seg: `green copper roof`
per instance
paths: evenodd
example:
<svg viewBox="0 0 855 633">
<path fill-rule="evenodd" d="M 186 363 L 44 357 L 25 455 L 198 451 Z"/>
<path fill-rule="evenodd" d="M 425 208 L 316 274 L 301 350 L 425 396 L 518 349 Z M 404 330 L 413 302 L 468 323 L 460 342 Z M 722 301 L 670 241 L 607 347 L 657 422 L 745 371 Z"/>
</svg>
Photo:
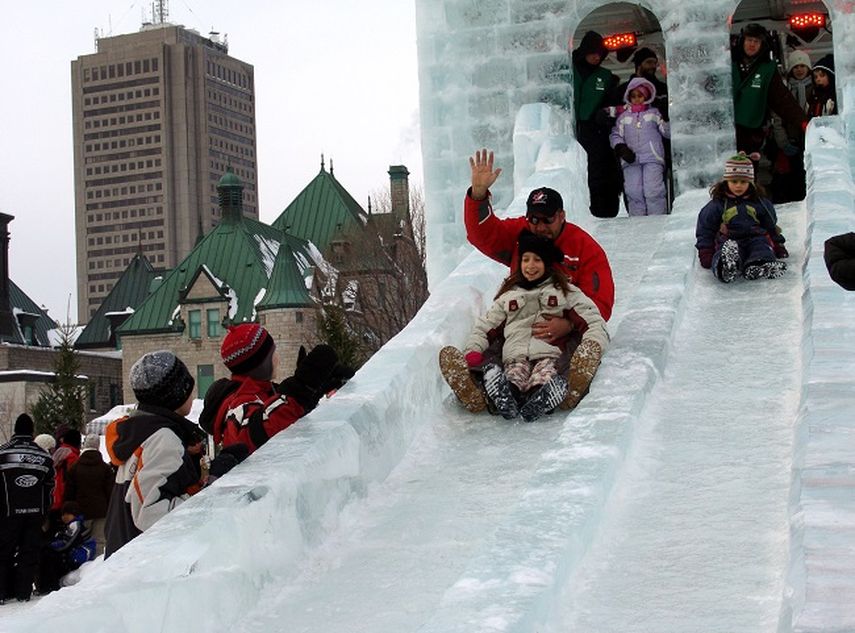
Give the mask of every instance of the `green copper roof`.
<svg viewBox="0 0 855 633">
<path fill-rule="evenodd" d="M 267 287 L 267 291 L 258 305 L 258 310 L 266 310 L 272 308 L 294 308 L 313 304 L 306 284 L 306 275 L 310 274 L 315 264 L 308 256 L 308 244 L 304 241 L 289 235 L 285 235 L 285 240 L 281 247 Z"/>
<path fill-rule="evenodd" d="M 158 275 L 165 275 L 165 272 L 156 272 L 146 257 L 138 253 L 131 261 L 101 305 L 76 340 L 75 347 L 80 349 L 96 347 L 104 347 L 111 344 L 111 332 L 110 321 L 106 313 L 126 311 L 129 307 L 134 311 L 149 294 L 153 282 Z"/>
<path fill-rule="evenodd" d="M 280 231 L 261 222 L 245 217 L 235 222 L 221 223 L 208 234 L 175 269 L 168 273 L 160 284 L 119 329 L 120 334 L 131 334 L 164 331 L 182 331 L 183 325 L 174 319 L 182 294 L 198 275 L 203 266 L 207 268 L 206 274 L 216 282 L 221 282 L 220 294 L 229 301 L 228 324 L 255 320 L 255 304 L 262 289 L 271 289 L 283 283 L 292 283 L 294 275 L 277 272 L 280 257 L 292 260 L 291 244 Z M 313 305 L 300 278 L 300 287 L 276 289 L 276 296 L 288 296 L 299 305 Z M 303 257 L 309 257 L 308 246 L 303 244 Z M 269 283 L 272 275 L 275 283 Z"/>
<path fill-rule="evenodd" d="M 335 234 L 359 226 L 364 226 L 368 216 L 362 208 L 335 178 L 331 173 L 326 172 L 322 166 L 320 173 L 312 180 L 271 225 L 290 234 L 312 242 L 321 252 L 325 252 Z"/>
<path fill-rule="evenodd" d="M 53 319 L 49 317 L 46 311 L 41 308 L 31 299 L 10 279 L 9 284 L 10 303 L 14 313 L 17 311 L 40 315 L 35 322 L 34 332 L 36 340 L 39 346 L 49 347 L 50 343 L 48 331 L 59 326 Z M 17 343 L 23 344 L 23 338 L 17 341 Z"/>
<path fill-rule="evenodd" d="M 226 172 L 221 178 L 218 183 L 217 187 L 243 187 L 241 180 L 239 178 L 234 172 L 231 167 L 228 167 Z"/>
</svg>

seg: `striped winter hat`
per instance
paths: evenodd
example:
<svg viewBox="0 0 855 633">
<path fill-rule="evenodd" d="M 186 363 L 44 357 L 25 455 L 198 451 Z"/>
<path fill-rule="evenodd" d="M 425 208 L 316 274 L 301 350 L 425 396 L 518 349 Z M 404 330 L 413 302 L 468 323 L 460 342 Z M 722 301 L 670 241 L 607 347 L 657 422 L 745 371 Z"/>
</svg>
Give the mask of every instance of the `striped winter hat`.
<svg viewBox="0 0 855 633">
<path fill-rule="evenodd" d="M 740 153 L 728 159 L 725 163 L 723 180 L 746 180 L 750 182 L 754 182 L 754 167 L 752 161 L 744 152 Z"/>
<path fill-rule="evenodd" d="M 230 328 L 221 345 L 221 355 L 224 362 L 231 372 L 235 374 L 247 374 L 264 362 L 275 348 L 275 344 L 272 338 L 265 328 L 255 323 L 244 323 Z"/>
</svg>

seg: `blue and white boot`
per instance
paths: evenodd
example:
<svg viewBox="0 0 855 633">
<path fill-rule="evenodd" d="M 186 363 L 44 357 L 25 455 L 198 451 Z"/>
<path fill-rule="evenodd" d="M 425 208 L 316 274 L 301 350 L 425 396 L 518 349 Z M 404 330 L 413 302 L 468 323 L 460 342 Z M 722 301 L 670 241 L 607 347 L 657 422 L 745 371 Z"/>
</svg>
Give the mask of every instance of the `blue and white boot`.
<svg viewBox="0 0 855 633">
<path fill-rule="evenodd" d="M 721 247 L 717 267 L 717 275 L 720 280 L 725 283 L 730 283 L 735 279 L 739 271 L 739 265 L 740 259 L 738 246 L 735 240 L 726 240 Z"/>
<path fill-rule="evenodd" d="M 568 393 L 568 383 L 566 378 L 561 375 L 555 375 L 537 390 L 520 409 L 520 414 L 526 422 L 531 422 L 537 419 L 546 413 L 550 412 L 563 402 Z"/>
<path fill-rule="evenodd" d="M 520 414 L 519 406 L 514 395 L 509 382 L 506 377 L 502 368 L 496 364 L 490 364 L 484 367 L 483 378 L 483 384 L 488 397 L 495 407 L 498 413 L 505 419 L 514 419 Z"/>
</svg>

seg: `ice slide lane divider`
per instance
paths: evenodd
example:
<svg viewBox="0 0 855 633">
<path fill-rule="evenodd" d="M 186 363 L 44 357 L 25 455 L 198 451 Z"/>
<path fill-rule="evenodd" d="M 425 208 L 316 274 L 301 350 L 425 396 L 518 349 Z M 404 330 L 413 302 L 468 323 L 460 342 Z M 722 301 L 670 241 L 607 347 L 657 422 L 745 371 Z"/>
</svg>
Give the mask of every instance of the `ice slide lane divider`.
<svg viewBox="0 0 855 633">
<path fill-rule="evenodd" d="M 30 631 L 35 625 L 83 631 L 118 630 L 140 633 L 163 630 L 225 630 L 258 604 L 259 595 L 274 579 L 281 581 L 304 555 L 335 529 L 341 508 L 365 495 L 369 485 L 383 480 L 404 455 L 421 424 L 433 418 L 422 410 L 425 402 L 440 402 L 448 391 L 438 370 L 437 354 L 442 346 L 464 340 L 476 315 L 484 310 L 505 269 L 474 251 L 435 291 L 411 323 L 358 371 L 348 385 L 301 421 L 278 435 L 229 474 L 164 517 L 150 529 L 85 575 L 79 584 L 42 599 L 31 610 L 4 620 L 0 631 Z"/>
<path fill-rule="evenodd" d="M 791 564 L 788 578 L 790 590 L 785 599 L 779 630 L 783 633 L 836 633 L 855 630 L 855 552 L 851 546 L 855 539 L 855 423 L 855 381 L 852 369 L 855 356 L 855 293 L 847 293 L 830 280 L 823 261 L 824 241 L 831 236 L 855 230 L 855 188 L 850 170 L 846 129 L 852 130 L 855 118 L 847 115 L 846 126 L 839 116 L 813 120 L 808 130 L 806 160 L 808 179 L 807 211 L 810 229 L 807 233 L 804 308 L 806 317 L 803 353 L 805 373 L 797 425 L 791 495 Z"/>
<path fill-rule="evenodd" d="M 616 333 L 588 395 L 568 417 L 556 446 L 542 455 L 539 467 L 527 486 L 520 503 L 497 530 L 490 543 L 474 556 L 465 572 L 445 594 L 434 616 L 420 629 L 419 633 L 491 632 L 520 633 L 543 630 L 555 600 L 589 546 L 617 473 L 633 440 L 634 422 L 645 405 L 646 397 L 665 370 L 673 337 L 682 315 L 694 259 L 694 249 L 680 247 L 693 233 L 696 195 L 688 205 L 678 200 L 673 214 L 668 219 L 661 242 Z"/>
</svg>

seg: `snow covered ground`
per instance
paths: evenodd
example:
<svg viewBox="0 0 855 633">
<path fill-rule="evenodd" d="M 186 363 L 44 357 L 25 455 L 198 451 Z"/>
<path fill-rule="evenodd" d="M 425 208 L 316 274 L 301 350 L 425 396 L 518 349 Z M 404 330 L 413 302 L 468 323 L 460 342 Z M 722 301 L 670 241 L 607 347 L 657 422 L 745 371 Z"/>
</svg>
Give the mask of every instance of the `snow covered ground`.
<svg viewBox="0 0 855 633">
<path fill-rule="evenodd" d="M 824 238 L 855 226 L 846 144 L 839 123 L 810 127 L 811 171 L 809 200 L 778 209 L 791 256 L 783 279 L 722 285 L 696 264 L 693 221 L 707 194 L 696 190 L 680 196 L 670 217 L 608 220 L 579 219 L 607 249 L 614 269 L 618 297 L 610 328 L 613 339 L 590 393 L 576 411 L 529 424 L 466 414 L 456 406 L 438 374 L 436 356 L 442 344 L 459 344 L 500 280 L 502 268 L 474 253 L 437 289 L 413 323 L 367 364 L 350 384 L 301 423 L 281 434 L 240 467 L 173 513 L 104 564 L 90 565 L 80 583 L 30 605 L 1 607 L 0 632 L 62 627 L 64 631 L 163 630 L 442 632 L 620 631 L 770 633 L 855 630 L 855 538 L 855 448 L 853 444 L 855 297 L 829 282 L 820 257 Z M 570 178 L 573 191 L 580 185 L 572 149 L 534 167 L 543 177 Z M 563 160 L 574 175 L 554 169 Z"/>
</svg>

